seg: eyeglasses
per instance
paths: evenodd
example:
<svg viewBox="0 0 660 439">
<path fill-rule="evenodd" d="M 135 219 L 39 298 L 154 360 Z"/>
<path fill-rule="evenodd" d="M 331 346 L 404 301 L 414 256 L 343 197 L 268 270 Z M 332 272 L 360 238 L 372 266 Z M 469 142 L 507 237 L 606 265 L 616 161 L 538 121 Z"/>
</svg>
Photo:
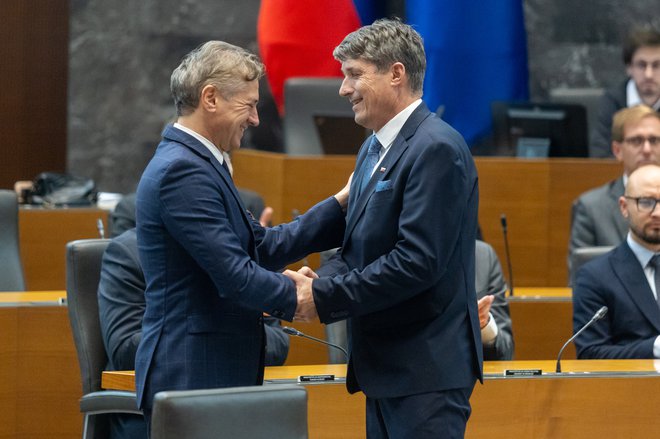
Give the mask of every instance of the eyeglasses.
<svg viewBox="0 0 660 439">
<path fill-rule="evenodd" d="M 648 141 L 651 146 L 654 147 L 660 145 L 660 137 L 656 136 L 651 136 L 647 137 L 641 136 L 636 136 L 634 137 L 629 137 L 624 139 L 623 141 L 631 146 L 636 147 L 640 147 L 644 145 Z"/>
<path fill-rule="evenodd" d="M 648 213 L 652 213 L 660 199 L 649 197 L 637 197 L 625 196 L 626 199 L 634 200 L 636 201 L 637 209 L 641 212 Z"/>
</svg>

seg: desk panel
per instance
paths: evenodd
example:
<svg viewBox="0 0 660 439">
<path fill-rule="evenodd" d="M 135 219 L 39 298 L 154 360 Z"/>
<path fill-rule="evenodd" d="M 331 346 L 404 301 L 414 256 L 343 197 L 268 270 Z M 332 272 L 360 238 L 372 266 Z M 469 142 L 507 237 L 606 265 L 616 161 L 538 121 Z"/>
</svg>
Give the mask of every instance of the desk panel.
<svg viewBox="0 0 660 439">
<path fill-rule="evenodd" d="M 97 221 L 100 217 L 104 221 L 105 229 L 108 230 L 107 221 L 108 215 L 107 211 L 95 208 L 64 208 L 60 209 L 20 208 L 19 213 L 19 224 L 20 248 L 27 290 L 60 290 L 66 288 L 65 258 L 65 247 L 68 242 L 79 239 L 98 238 Z"/>
<path fill-rule="evenodd" d="M 548 438 L 577 439 L 600 437 L 628 439 L 632 437 L 655 437 L 657 428 L 657 408 L 660 403 L 660 376 L 656 371 L 656 363 L 651 360 L 574 360 L 563 362 L 564 374 L 554 374 L 554 361 L 486 362 L 483 369 L 487 375 L 483 385 L 477 384 L 471 398 L 473 411 L 468 426 L 466 439 Z M 348 397 L 343 383 L 307 384 L 310 438 L 365 438 L 364 395 L 360 393 Z M 289 383 L 301 374 L 321 374 L 332 373 L 338 376 L 345 375 L 345 365 L 317 365 L 267 368 L 265 378 Z M 103 387 L 124 390 L 134 390 L 133 372 L 104 372 Z M 503 370 L 508 369 L 542 369 L 546 375 L 535 377 L 503 378 Z"/>
</svg>

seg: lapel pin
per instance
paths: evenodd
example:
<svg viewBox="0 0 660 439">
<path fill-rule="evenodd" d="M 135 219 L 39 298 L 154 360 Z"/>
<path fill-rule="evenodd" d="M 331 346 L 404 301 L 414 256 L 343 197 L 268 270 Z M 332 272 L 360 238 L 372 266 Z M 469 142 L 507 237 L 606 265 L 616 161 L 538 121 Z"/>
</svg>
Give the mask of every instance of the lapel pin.
<svg viewBox="0 0 660 439">
<path fill-rule="evenodd" d="M 385 167 L 381 167 L 379 170 L 380 173 L 383 173 L 387 170 L 386 169 Z"/>
</svg>

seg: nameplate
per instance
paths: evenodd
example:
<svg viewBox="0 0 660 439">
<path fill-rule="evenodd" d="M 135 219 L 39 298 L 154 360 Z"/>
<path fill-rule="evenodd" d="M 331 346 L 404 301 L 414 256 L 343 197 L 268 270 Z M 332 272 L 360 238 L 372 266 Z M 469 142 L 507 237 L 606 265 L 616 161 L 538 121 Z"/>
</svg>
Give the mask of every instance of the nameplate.
<svg viewBox="0 0 660 439">
<path fill-rule="evenodd" d="M 331 374 L 326 374 L 328 375 L 302 375 L 298 377 L 298 382 L 317 382 L 334 381 L 335 379 L 335 375 Z"/>
<path fill-rule="evenodd" d="M 504 375 L 507 376 L 541 376 L 542 374 L 542 370 L 540 369 L 506 369 Z"/>
</svg>

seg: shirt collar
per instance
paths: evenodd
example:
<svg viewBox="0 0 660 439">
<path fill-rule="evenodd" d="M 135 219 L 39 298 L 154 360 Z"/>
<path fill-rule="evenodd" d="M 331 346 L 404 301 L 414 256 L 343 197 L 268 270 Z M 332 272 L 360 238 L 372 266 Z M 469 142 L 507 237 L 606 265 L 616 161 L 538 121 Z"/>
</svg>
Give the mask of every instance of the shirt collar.
<svg viewBox="0 0 660 439">
<path fill-rule="evenodd" d="M 633 239 L 629 230 L 626 241 L 630 248 L 637 258 L 639 262 L 642 266 L 642 268 L 646 268 L 650 260 L 655 253 L 652 251 L 644 247 Z"/>
<path fill-rule="evenodd" d="M 174 127 L 192 136 L 205 146 L 219 162 L 222 165 L 224 161 L 228 156 L 224 151 L 220 151 L 211 141 L 193 130 L 182 125 L 177 122 L 173 124 Z M 229 160 L 228 163 L 229 166 Z"/>
<path fill-rule="evenodd" d="M 379 131 L 375 133 L 376 137 L 383 147 L 383 153 L 386 152 L 393 143 L 396 137 L 405 123 L 412 113 L 421 103 L 421 99 L 417 99 L 386 123 Z"/>
</svg>

